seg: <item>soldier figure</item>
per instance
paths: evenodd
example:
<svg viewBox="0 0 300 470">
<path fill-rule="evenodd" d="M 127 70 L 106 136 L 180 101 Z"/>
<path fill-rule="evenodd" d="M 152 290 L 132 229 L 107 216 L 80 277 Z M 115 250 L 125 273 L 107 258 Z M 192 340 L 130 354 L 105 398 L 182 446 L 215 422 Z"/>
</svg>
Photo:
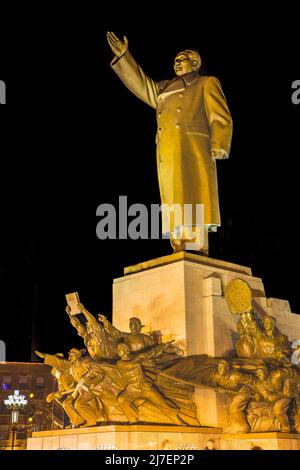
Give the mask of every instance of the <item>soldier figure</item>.
<svg viewBox="0 0 300 470">
<path fill-rule="evenodd" d="M 151 380 L 145 376 L 143 369 L 143 362 L 162 353 L 165 348 L 169 346 L 169 342 L 153 348 L 149 351 L 132 354 L 128 345 L 121 342 L 118 346 L 118 351 L 120 359 L 117 363 L 117 368 L 124 381 L 124 388 L 119 394 L 117 398 L 118 403 L 123 412 L 128 419 L 130 424 L 139 422 L 139 411 L 136 405 L 136 400 L 142 400 L 155 405 L 163 412 L 172 419 L 173 424 L 183 424 L 178 415 L 178 410 L 177 406 L 165 398 L 153 384 Z"/>
<path fill-rule="evenodd" d="M 83 339 L 88 352 L 92 358 L 97 360 L 108 359 L 115 359 L 118 357 L 117 352 L 117 343 L 116 339 L 106 332 L 102 324 L 89 312 L 85 308 L 82 304 L 78 304 L 78 308 L 80 309 L 87 320 L 86 325 L 83 325 L 75 315 L 70 315 L 70 306 L 65 307 L 68 314 L 72 325 Z"/>
<path fill-rule="evenodd" d="M 287 414 L 291 400 L 293 397 L 290 378 L 289 380 L 289 372 L 282 368 L 281 369 L 277 369 L 269 373 L 266 367 L 259 367 L 256 372 L 256 379 L 253 384 L 254 389 L 257 401 L 263 400 L 272 404 L 274 415 L 277 419 L 279 424 L 279 431 L 289 433 L 290 429 L 289 419 Z"/>
<path fill-rule="evenodd" d="M 63 354 L 60 353 L 53 355 L 42 353 L 38 351 L 35 351 L 35 354 L 41 358 L 44 359 L 44 363 L 52 367 L 51 373 L 57 381 L 58 387 L 58 391 L 50 393 L 46 398 L 46 402 L 50 403 L 54 400 L 61 404 L 60 399 L 70 392 L 76 386 L 76 382 L 74 378 L 70 372 L 70 366 L 69 362 L 65 359 Z"/>
<path fill-rule="evenodd" d="M 264 357 L 269 357 L 280 360 L 284 363 L 291 364 L 290 359 L 292 352 L 291 346 L 288 339 L 286 335 L 280 333 L 276 327 L 276 321 L 273 317 L 266 315 L 263 319 L 263 323 L 264 329 L 259 337 L 258 344 L 259 356 Z"/>
<path fill-rule="evenodd" d="M 101 365 L 94 361 L 89 356 L 83 356 L 83 351 L 74 348 L 69 351 L 69 357 L 70 371 L 77 384 L 75 389 L 71 390 L 72 393 L 67 397 L 63 403 L 64 410 L 69 417 L 71 422 L 75 427 L 82 426 L 94 426 L 99 421 L 107 421 L 107 415 L 106 410 L 102 401 L 99 397 L 99 393 L 101 384 L 105 378 L 105 372 Z"/>
<path fill-rule="evenodd" d="M 240 372 L 232 369 L 227 361 L 223 360 L 220 360 L 217 366 L 217 370 L 214 375 L 214 383 L 219 386 L 218 391 L 221 393 L 231 393 L 235 395 L 230 404 L 229 409 L 229 418 L 230 424 L 225 432 L 230 433 L 246 433 L 251 430 L 247 421 L 245 411 L 249 402 L 252 397 L 251 392 L 252 391 L 251 386 L 253 381 L 251 374 Z"/>
<path fill-rule="evenodd" d="M 141 332 L 143 326 L 139 318 L 134 317 L 129 319 L 129 324 L 130 332 L 123 332 L 119 330 L 110 323 L 104 315 L 99 314 L 98 317 L 99 321 L 103 323 L 104 328 L 107 334 L 112 338 L 119 341 L 122 339 L 129 347 L 132 352 L 137 352 L 142 350 L 150 346 L 154 346 L 154 342 L 151 336 L 145 334 Z"/>
</svg>

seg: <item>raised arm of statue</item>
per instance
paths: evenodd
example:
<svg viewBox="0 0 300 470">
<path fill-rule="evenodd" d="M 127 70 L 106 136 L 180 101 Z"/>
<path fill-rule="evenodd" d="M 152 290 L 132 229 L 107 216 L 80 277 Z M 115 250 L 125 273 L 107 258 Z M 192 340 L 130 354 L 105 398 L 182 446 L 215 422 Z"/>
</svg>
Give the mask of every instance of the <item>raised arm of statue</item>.
<svg viewBox="0 0 300 470">
<path fill-rule="evenodd" d="M 175 341 L 173 339 L 172 341 L 165 343 L 159 345 L 152 348 L 148 351 L 144 352 L 138 354 L 132 358 L 132 362 L 139 362 L 150 359 L 150 358 L 159 356 L 166 349 Z"/>
<path fill-rule="evenodd" d="M 133 58 L 128 49 L 128 41 L 126 37 L 124 37 L 124 42 L 119 39 L 114 33 L 108 31 L 107 36 L 108 43 L 116 57 L 112 60 L 111 65 L 113 69 L 127 88 L 140 99 L 152 107 L 156 108 L 157 97 L 159 88 L 159 84 L 147 76 Z"/>
<path fill-rule="evenodd" d="M 35 354 L 40 357 L 44 359 L 44 363 L 58 369 L 65 370 L 69 368 L 69 363 L 67 359 L 64 359 L 54 355 L 42 353 L 38 351 L 35 351 Z"/>
<path fill-rule="evenodd" d="M 105 330 L 109 335 L 115 338 L 121 338 L 130 335 L 130 333 L 128 332 L 123 332 L 119 330 L 115 327 L 112 324 L 104 315 L 100 314 L 98 316 L 99 321 L 102 322 Z"/>
<path fill-rule="evenodd" d="M 99 324 L 96 318 L 88 311 L 87 310 L 83 305 L 84 304 L 78 304 L 79 310 L 80 308 L 82 312 L 86 319 L 87 319 L 88 323 L 92 325 L 95 329 L 99 327 Z"/>
<path fill-rule="evenodd" d="M 70 322 L 72 325 L 77 331 L 79 336 L 84 337 L 87 333 L 86 327 L 85 326 L 81 324 L 80 320 L 75 316 L 70 315 L 69 311 L 69 307 L 67 307 L 66 310 L 69 316 Z"/>
</svg>

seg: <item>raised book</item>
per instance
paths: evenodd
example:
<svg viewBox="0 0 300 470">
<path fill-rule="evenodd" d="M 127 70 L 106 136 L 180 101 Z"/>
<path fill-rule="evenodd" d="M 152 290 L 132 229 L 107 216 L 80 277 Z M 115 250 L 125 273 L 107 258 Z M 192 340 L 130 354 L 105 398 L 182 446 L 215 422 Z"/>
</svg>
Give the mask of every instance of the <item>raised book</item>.
<svg viewBox="0 0 300 470">
<path fill-rule="evenodd" d="M 67 302 L 67 303 L 71 310 L 70 313 L 72 315 L 76 315 L 81 313 L 81 311 L 78 306 L 79 302 L 79 297 L 78 292 L 73 292 L 75 293 L 70 293 L 65 295 Z"/>
</svg>

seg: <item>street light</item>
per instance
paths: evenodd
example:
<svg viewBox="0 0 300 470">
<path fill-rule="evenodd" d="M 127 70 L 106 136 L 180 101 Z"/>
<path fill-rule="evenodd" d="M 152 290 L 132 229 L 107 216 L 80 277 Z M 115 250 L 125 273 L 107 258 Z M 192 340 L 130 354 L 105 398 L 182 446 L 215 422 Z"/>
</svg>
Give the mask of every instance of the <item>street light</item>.
<svg viewBox="0 0 300 470">
<path fill-rule="evenodd" d="M 19 390 L 15 390 L 14 395 L 10 395 L 9 394 L 8 399 L 4 400 L 5 405 L 10 411 L 11 409 L 12 429 L 12 443 L 11 450 L 14 450 L 15 440 L 17 428 L 16 426 L 18 422 L 19 415 L 19 411 L 23 409 L 24 409 L 28 402 L 28 400 L 26 400 L 24 395 L 20 394 Z"/>
</svg>

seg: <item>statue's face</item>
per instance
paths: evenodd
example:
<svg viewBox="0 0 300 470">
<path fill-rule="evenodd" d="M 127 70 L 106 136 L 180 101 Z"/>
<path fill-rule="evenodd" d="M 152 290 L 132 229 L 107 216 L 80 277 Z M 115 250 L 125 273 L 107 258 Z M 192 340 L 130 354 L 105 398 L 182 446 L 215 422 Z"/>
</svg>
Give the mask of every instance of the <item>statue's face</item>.
<svg viewBox="0 0 300 470">
<path fill-rule="evenodd" d="M 131 318 L 129 325 L 129 327 L 132 333 L 139 333 L 141 330 L 141 324 L 138 322 L 132 319 Z"/>
<path fill-rule="evenodd" d="M 71 363 L 74 363 L 77 359 L 79 357 L 75 352 L 71 352 L 69 355 L 69 359 Z"/>
<path fill-rule="evenodd" d="M 275 327 L 274 323 L 273 322 L 270 318 L 265 318 L 263 321 L 264 327 L 267 333 L 272 333 Z"/>
<path fill-rule="evenodd" d="M 229 368 L 229 366 L 223 363 L 219 363 L 218 366 L 218 371 L 220 375 L 224 375 L 228 372 Z"/>
<path fill-rule="evenodd" d="M 118 351 L 119 357 L 124 359 L 128 358 L 129 354 L 130 354 L 130 350 L 127 346 L 122 344 L 118 346 Z"/>
<path fill-rule="evenodd" d="M 177 55 L 174 62 L 174 69 L 177 76 L 180 77 L 195 70 L 195 68 L 193 65 L 193 61 L 189 58 L 187 53 L 183 52 Z"/>
</svg>

